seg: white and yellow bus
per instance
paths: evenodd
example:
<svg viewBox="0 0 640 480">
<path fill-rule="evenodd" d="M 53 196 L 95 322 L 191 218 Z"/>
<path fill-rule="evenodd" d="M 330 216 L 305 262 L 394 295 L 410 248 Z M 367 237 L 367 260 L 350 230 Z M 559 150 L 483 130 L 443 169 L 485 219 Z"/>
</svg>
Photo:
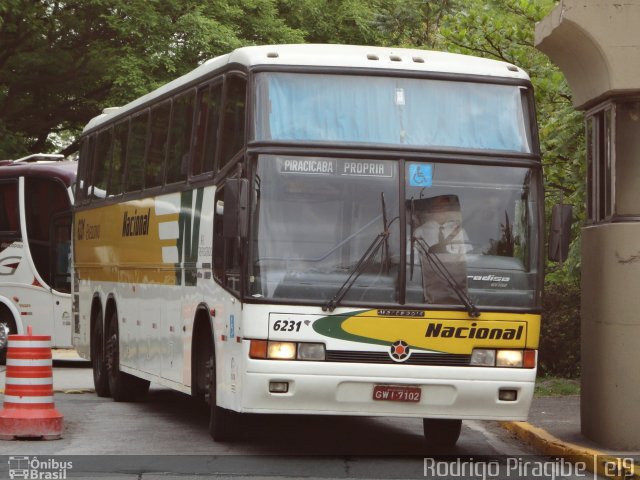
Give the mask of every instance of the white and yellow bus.
<svg viewBox="0 0 640 480">
<path fill-rule="evenodd" d="M 278 45 L 241 48 L 207 62 L 188 74 L 120 108 L 110 109 L 87 124 L 82 136 L 74 222 L 74 342 L 81 355 L 92 360 L 97 394 L 125 401 L 145 392 L 151 381 L 209 401 L 211 412 L 209 430 L 216 441 L 231 436 L 238 413 L 397 416 L 422 418 L 428 443 L 454 445 L 464 419 L 525 420 L 533 394 L 539 335 L 543 268 L 541 166 L 531 83 L 525 71 L 507 63 L 440 52 L 338 45 Z M 435 220 L 448 229 L 431 238 L 426 230 Z M 430 210 L 437 207 L 449 215 L 446 221 Z"/>
<path fill-rule="evenodd" d="M 35 154 L 20 159 L 0 161 L 0 361 L 6 359 L 7 334 L 24 334 L 31 325 L 35 334 L 51 336 L 53 347 L 68 348 L 72 347 L 71 332 L 72 328 L 71 287 L 71 207 L 73 203 L 72 187 L 76 180 L 77 161 L 63 160 L 63 155 L 45 154 Z"/>
</svg>

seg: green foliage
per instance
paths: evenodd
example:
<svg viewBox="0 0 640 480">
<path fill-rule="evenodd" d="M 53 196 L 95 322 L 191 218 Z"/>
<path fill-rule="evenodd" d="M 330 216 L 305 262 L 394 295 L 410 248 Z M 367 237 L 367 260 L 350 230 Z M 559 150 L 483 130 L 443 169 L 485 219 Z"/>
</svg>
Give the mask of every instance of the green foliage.
<svg viewBox="0 0 640 480">
<path fill-rule="evenodd" d="M 541 332 L 541 341 L 539 351 L 539 372 L 541 376 L 550 375 L 568 378 L 574 378 L 580 376 L 580 286 L 568 284 L 554 284 L 546 286 L 543 299 L 543 310 Z"/>
<path fill-rule="evenodd" d="M 576 395 L 580 394 L 580 384 L 579 380 L 550 376 L 540 377 L 536 380 L 535 390 L 534 392 L 535 396 L 553 396 Z"/>
<path fill-rule="evenodd" d="M 305 41 L 311 43 L 375 44 L 379 42 L 378 32 L 374 23 L 376 12 L 376 2 L 365 2 L 358 0 L 281 0 L 280 5 L 280 10 L 288 24 L 305 32 Z"/>
<path fill-rule="evenodd" d="M 49 0 L 5 0 L 0 6 L 0 144 L 0 158 L 15 158 L 29 152 L 47 151 L 55 148 L 50 138 L 56 133 L 70 131 L 78 133 L 86 122 L 107 106 L 121 105 L 190 70 L 206 59 L 247 44 L 300 42 L 304 40 L 303 32 L 288 26 L 280 17 L 275 0 L 221 0 L 202 2 L 195 0 L 72 0 L 64 2 Z"/>
<path fill-rule="evenodd" d="M 304 32 L 306 43 L 340 43 L 347 44 L 422 47 L 435 48 L 438 29 L 445 14 L 453 8 L 453 0 L 282 0 L 278 3 L 280 11 L 287 24 Z"/>
</svg>

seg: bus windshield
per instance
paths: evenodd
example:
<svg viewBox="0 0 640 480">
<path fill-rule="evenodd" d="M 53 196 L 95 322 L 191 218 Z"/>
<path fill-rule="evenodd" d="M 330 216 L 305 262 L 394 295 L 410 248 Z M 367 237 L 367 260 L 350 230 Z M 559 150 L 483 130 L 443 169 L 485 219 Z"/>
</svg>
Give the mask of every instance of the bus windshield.
<svg viewBox="0 0 640 480">
<path fill-rule="evenodd" d="M 266 72 L 256 75 L 256 106 L 255 125 L 256 139 L 265 141 L 354 143 L 503 151 L 529 153 L 533 150 L 525 96 L 526 88 L 520 86 L 459 81 L 375 76 L 286 73 Z"/>
<path fill-rule="evenodd" d="M 359 266 L 355 280 L 342 299 L 346 305 L 362 302 L 386 305 L 406 304 L 421 307 L 429 305 L 465 306 L 465 297 L 478 306 L 535 308 L 539 303 L 538 268 L 537 207 L 538 179 L 533 170 L 519 167 L 474 166 L 437 163 L 267 155 L 260 155 L 257 162 L 253 191 L 249 291 L 253 298 L 320 304 L 330 301 Z M 372 255 L 367 255 L 377 239 L 379 247 Z M 400 283 L 402 271 L 407 277 Z"/>
</svg>

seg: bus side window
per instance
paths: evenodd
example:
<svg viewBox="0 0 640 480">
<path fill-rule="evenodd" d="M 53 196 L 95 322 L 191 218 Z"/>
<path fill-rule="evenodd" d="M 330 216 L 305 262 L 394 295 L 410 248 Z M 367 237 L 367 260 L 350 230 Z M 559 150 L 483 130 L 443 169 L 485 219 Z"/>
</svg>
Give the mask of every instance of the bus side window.
<svg viewBox="0 0 640 480">
<path fill-rule="evenodd" d="M 91 198 L 104 198 L 109 178 L 112 148 L 112 129 L 108 129 L 98 133 L 95 152 L 93 156 L 93 173 L 92 177 L 93 181 L 88 193 Z"/>
<path fill-rule="evenodd" d="M 17 238 L 20 234 L 18 207 L 18 195 L 17 182 L 13 180 L 0 182 L 0 240 L 8 240 Z"/>
<path fill-rule="evenodd" d="M 146 159 L 145 168 L 145 188 L 151 188 L 161 186 L 163 182 L 164 170 L 163 172 L 164 160 L 166 155 L 170 112 L 171 112 L 171 101 L 169 100 L 151 109 L 149 133 L 150 137 L 148 154 Z"/>
<path fill-rule="evenodd" d="M 54 231 L 53 230 L 53 223 L 63 215 L 69 216 L 70 207 L 67 193 L 64 186 L 58 181 L 46 178 L 34 177 L 25 179 L 25 213 L 29 246 L 34 263 L 36 269 L 44 281 L 52 285 L 55 280 L 52 267 L 56 265 L 56 260 L 57 253 L 52 247 Z M 66 223 L 66 228 L 70 230 L 70 218 Z"/>
<path fill-rule="evenodd" d="M 91 176 L 93 168 L 93 158 L 95 151 L 96 136 L 94 135 L 83 138 L 80 152 L 76 184 L 74 195 L 76 204 L 80 204 L 88 202 L 90 199 L 88 195 L 89 185 L 91 182 Z"/>
<path fill-rule="evenodd" d="M 219 170 L 223 169 L 226 164 L 243 148 L 245 137 L 246 83 L 245 79 L 236 75 L 231 75 L 225 78 L 225 94 L 223 110 L 223 116 L 222 131 L 220 135 L 221 143 L 221 150 Z"/>
<path fill-rule="evenodd" d="M 215 164 L 215 155 L 218 136 L 218 128 L 221 108 L 222 82 L 213 85 L 204 87 L 198 91 L 196 120 L 195 127 L 194 146 L 193 150 L 194 154 L 192 170 L 192 175 L 195 176 L 205 173 L 212 172 Z"/>
<path fill-rule="evenodd" d="M 216 192 L 214 204 L 214 221 L 213 260 L 214 278 L 225 287 L 234 292 L 239 293 L 240 289 L 240 269 L 241 265 L 240 254 L 236 238 L 225 238 L 224 233 L 223 215 L 224 207 L 224 188 L 219 188 Z"/>
<path fill-rule="evenodd" d="M 182 182 L 186 180 L 190 161 L 190 146 L 194 112 L 195 95 L 192 90 L 174 98 L 173 103 L 173 110 L 171 119 L 170 138 L 168 152 L 166 171 L 166 184 Z"/>
<path fill-rule="evenodd" d="M 123 184 L 124 164 L 126 157 L 127 144 L 129 133 L 129 121 L 127 120 L 117 124 L 114 129 L 113 145 L 110 178 L 107 193 L 108 196 L 113 196 L 120 195 L 123 191 Z"/>
<path fill-rule="evenodd" d="M 125 192 L 141 191 L 144 186 L 144 160 L 147 141 L 147 130 L 149 118 L 148 111 L 134 117 L 131 121 L 131 128 L 127 151 L 127 164 L 125 178 Z"/>
</svg>

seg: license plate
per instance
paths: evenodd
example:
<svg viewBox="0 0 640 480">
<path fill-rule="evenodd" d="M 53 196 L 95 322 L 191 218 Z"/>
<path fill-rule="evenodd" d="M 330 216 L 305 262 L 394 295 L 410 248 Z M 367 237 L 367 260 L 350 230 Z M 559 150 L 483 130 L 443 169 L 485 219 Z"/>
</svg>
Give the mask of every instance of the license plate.
<svg viewBox="0 0 640 480">
<path fill-rule="evenodd" d="M 421 388 L 419 387 L 388 385 L 375 385 L 373 391 L 373 400 L 380 401 L 411 402 L 419 402 L 421 398 Z"/>
</svg>

